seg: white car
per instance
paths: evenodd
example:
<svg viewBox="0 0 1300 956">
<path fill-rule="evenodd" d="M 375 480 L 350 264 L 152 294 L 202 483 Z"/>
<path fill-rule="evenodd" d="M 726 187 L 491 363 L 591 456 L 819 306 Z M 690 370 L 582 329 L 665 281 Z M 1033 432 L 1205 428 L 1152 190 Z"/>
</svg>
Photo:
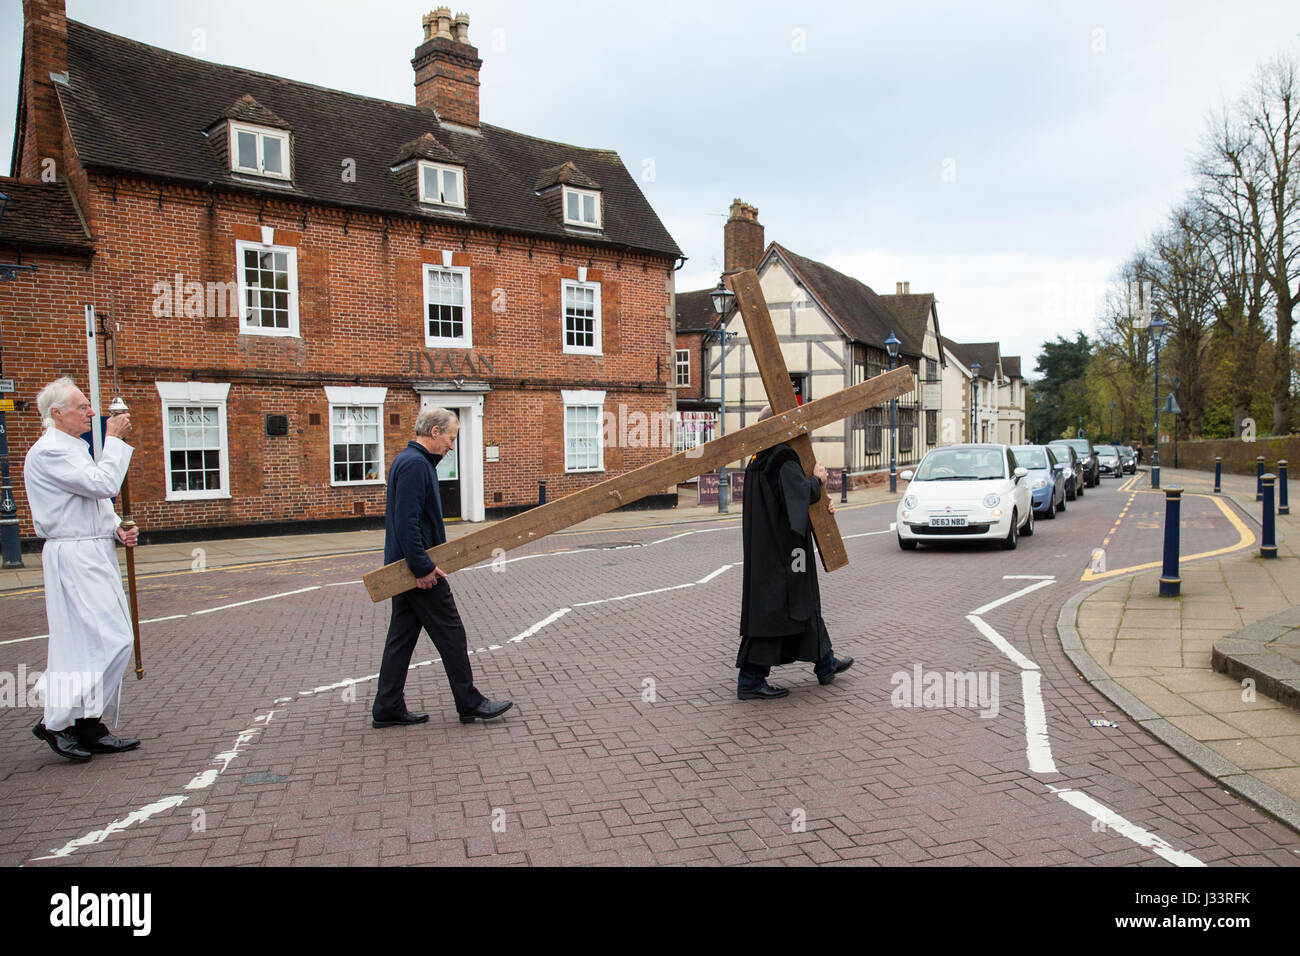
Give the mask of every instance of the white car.
<svg viewBox="0 0 1300 956">
<path fill-rule="evenodd" d="M 1019 535 L 1033 535 L 1032 495 L 1025 478 L 1028 470 L 1017 466 L 1012 450 L 1005 444 L 976 444 L 939 447 L 928 452 L 915 471 L 903 471 L 900 476 L 909 483 L 897 509 L 896 525 L 899 548 L 913 550 L 921 541 L 999 540 L 1003 549 L 1015 549 Z"/>
</svg>

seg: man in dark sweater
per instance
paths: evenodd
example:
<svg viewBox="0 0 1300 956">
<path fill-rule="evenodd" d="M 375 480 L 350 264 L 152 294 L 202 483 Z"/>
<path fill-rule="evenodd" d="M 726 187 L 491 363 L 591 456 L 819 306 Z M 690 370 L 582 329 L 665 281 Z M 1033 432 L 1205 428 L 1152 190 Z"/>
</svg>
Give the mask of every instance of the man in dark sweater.
<svg viewBox="0 0 1300 956">
<path fill-rule="evenodd" d="M 442 658 L 461 723 L 500 716 L 512 706 L 512 701 L 489 701 L 474 687 L 465 631 L 444 572 L 432 563 L 426 551 L 446 540 L 436 467 L 440 459 L 454 446 L 459 426 L 455 415 L 444 408 L 423 408 L 416 418 L 415 439 L 391 462 L 387 484 L 385 564 L 404 559 L 416 580 L 416 587 L 394 597 L 372 714 L 374 728 L 426 722 L 429 715 L 410 713 L 404 699 L 404 688 L 411 657 L 422 627 L 426 630 Z"/>
</svg>

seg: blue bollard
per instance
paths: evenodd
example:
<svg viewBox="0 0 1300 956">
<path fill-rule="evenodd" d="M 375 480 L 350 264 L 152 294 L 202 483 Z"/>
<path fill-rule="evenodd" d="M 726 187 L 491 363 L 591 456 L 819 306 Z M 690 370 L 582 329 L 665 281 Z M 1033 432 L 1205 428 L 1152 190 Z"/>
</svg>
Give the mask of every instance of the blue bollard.
<svg viewBox="0 0 1300 956">
<path fill-rule="evenodd" d="M 1177 486 L 1165 488 L 1166 503 L 1164 547 L 1162 575 L 1159 582 L 1159 596 L 1176 596 L 1180 595 L 1181 581 L 1179 574 L 1180 539 L 1180 512 L 1182 488 Z"/>
<path fill-rule="evenodd" d="M 1268 473 L 1261 477 L 1263 492 L 1262 537 L 1260 556 L 1264 558 L 1273 559 L 1277 558 L 1274 510 L 1274 483 L 1277 477 Z"/>
<path fill-rule="evenodd" d="M 1264 456 L 1257 456 L 1257 482 L 1256 501 L 1259 502 L 1263 500 L 1263 489 L 1262 478 L 1264 471 L 1264 464 L 1265 460 Z"/>
<path fill-rule="evenodd" d="M 847 466 L 842 470 L 841 477 L 841 490 L 840 503 L 847 503 L 847 487 L 848 475 Z"/>
<path fill-rule="evenodd" d="M 1216 494 L 1221 493 L 1221 480 L 1222 456 L 1216 456 L 1215 472 L 1214 491 Z"/>
<path fill-rule="evenodd" d="M 538 484 L 538 506 L 546 504 L 546 479 L 539 479 Z"/>
<path fill-rule="evenodd" d="M 1278 462 L 1279 473 L 1278 488 L 1278 504 L 1277 513 L 1281 515 L 1289 515 L 1289 508 L 1287 486 L 1287 468 L 1288 464 L 1287 460 L 1283 459 Z"/>
</svg>

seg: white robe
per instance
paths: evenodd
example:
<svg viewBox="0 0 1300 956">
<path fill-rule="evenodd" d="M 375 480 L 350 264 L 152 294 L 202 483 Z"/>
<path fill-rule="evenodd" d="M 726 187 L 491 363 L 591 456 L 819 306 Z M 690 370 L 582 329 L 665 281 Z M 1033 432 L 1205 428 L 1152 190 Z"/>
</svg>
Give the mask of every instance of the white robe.
<svg viewBox="0 0 1300 956">
<path fill-rule="evenodd" d="M 106 437 L 98 464 L 91 457 L 86 441 L 50 427 L 30 449 L 24 463 L 25 490 L 37 535 L 45 540 L 42 557 L 49 636 L 46 669 L 35 688 L 45 697 L 44 724 L 49 731 L 63 730 L 80 717 L 99 717 L 116 727 L 119 718 L 121 684 L 133 651 L 133 629 L 115 549 L 115 531 L 121 523 L 109 500 L 118 493 L 134 449 L 116 437 Z"/>
</svg>

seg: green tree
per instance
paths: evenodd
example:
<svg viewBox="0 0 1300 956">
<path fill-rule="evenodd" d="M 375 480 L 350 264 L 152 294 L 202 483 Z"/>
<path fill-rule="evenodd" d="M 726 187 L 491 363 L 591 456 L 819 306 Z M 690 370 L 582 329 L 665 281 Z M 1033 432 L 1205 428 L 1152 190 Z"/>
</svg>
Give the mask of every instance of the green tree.
<svg viewBox="0 0 1300 956">
<path fill-rule="evenodd" d="M 1075 340 L 1071 341 L 1058 335 L 1055 341 L 1045 342 L 1036 360 L 1036 371 L 1042 376 L 1035 384 L 1037 407 L 1042 437 L 1046 440 L 1068 434 L 1072 435 L 1079 416 L 1084 415 L 1090 420 L 1086 391 L 1086 374 L 1093 347 L 1083 331 L 1077 331 Z"/>
</svg>

